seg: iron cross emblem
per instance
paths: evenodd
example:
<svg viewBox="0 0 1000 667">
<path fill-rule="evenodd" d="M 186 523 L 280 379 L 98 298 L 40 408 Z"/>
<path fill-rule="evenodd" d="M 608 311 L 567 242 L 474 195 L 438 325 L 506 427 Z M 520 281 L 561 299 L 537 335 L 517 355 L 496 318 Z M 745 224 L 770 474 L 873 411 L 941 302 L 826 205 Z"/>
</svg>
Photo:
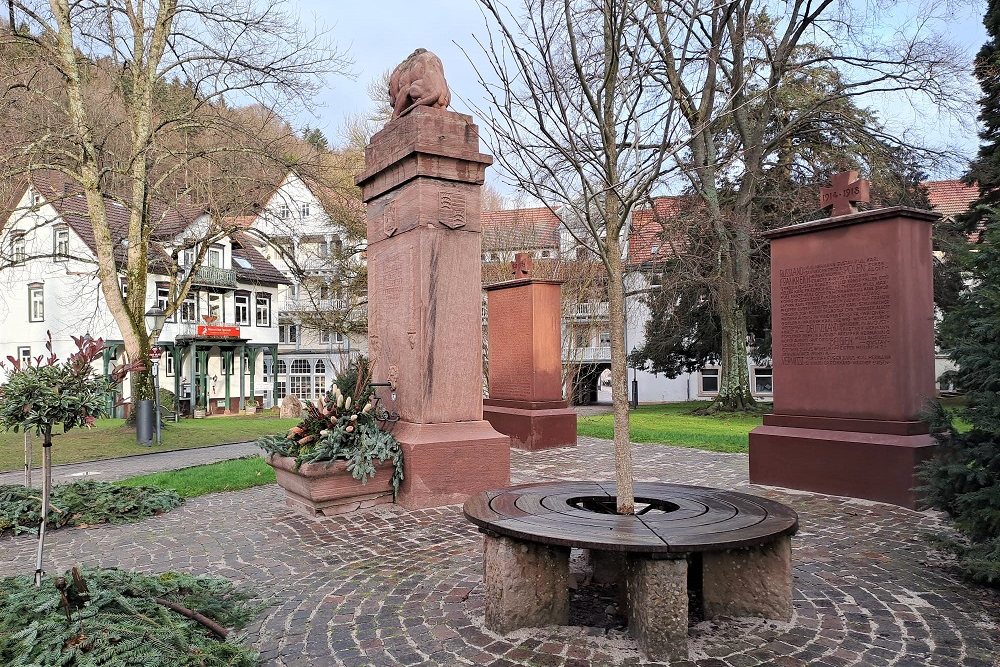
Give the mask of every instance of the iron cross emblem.
<svg viewBox="0 0 1000 667">
<path fill-rule="evenodd" d="M 830 208 L 830 216 L 834 217 L 857 212 L 856 202 L 870 202 L 870 185 L 868 181 L 859 179 L 858 171 L 848 171 L 835 174 L 831 178 L 831 186 L 821 188 L 820 193 L 821 208 Z"/>
</svg>

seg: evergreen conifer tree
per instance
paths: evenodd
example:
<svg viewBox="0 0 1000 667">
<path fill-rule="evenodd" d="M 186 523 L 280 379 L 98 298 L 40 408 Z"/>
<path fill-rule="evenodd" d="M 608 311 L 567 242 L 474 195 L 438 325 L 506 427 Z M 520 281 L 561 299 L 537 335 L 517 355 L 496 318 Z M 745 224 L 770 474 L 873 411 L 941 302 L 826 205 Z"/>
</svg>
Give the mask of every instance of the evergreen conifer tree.
<svg viewBox="0 0 1000 667">
<path fill-rule="evenodd" d="M 997 206 L 1000 202 L 1000 0 L 989 0 L 983 22 L 990 39 L 982 46 L 975 59 L 974 72 L 984 93 L 979 101 L 980 107 L 979 119 L 982 125 L 979 135 L 981 142 L 977 158 L 972 162 L 964 180 L 971 184 L 979 184 L 980 197 L 968 213 L 960 217 L 958 222 L 967 231 L 972 231 L 985 222 L 988 213 L 984 206 Z"/>
</svg>

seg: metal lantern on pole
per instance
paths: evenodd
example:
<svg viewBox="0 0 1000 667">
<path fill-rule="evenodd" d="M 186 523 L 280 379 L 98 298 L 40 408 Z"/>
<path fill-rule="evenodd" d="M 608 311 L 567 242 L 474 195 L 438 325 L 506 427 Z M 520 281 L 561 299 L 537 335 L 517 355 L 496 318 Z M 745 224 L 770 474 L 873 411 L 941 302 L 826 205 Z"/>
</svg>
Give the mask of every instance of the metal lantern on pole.
<svg viewBox="0 0 1000 667">
<path fill-rule="evenodd" d="M 136 420 L 137 432 L 137 438 L 140 443 L 144 444 L 150 441 L 155 432 L 155 440 L 157 445 L 161 443 L 161 434 L 160 429 L 161 423 L 159 411 L 160 400 L 159 393 L 159 358 L 162 353 L 161 349 L 155 345 L 165 322 L 165 312 L 157 305 L 155 305 L 144 314 L 145 321 L 152 345 L 150 352 L 150 359 L 152 363 L 152 371 L 154 387 L 154 401 L 138 401 L 139 413 Z"/>
</svg>

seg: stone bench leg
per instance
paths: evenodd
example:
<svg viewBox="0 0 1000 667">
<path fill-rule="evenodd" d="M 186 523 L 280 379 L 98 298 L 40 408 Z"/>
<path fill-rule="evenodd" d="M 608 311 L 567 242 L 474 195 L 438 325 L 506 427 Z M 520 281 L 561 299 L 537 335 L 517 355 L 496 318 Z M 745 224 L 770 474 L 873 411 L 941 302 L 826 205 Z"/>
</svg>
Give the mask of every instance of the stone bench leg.
<svg viewBox="0 0 1000 667">
<path fill-rule="evenodd" d="M 636 639 L 640 648 L 650 659 L 671 661 L 687 659 L 688 609 L 687 581 L 687 562 L 683 559 L 653 559 L 629 557 L 626 562 L 625 580 L 630 634 Z"/>
<path fill-rule="evenodd" d="M 715 552 L 705 552 L 702 557 L 703 612 L 707 619 L 723 616 L 751 616 L 787 621 L 791 619 L 792 603 L 791 537 L 783 537 L 771 543 L 754 548 Z"/>
<path fill-rule="evenodd" d="M 521 627 L 538 627 L 567 624 L 569 613 L 569 548 L 518 541 L 505 537 L 486 534 L 485 538 L 484 557 L 484 578 L 486 598 L 485 622 L 488 629 L 505 634 Z"/>
</svg>

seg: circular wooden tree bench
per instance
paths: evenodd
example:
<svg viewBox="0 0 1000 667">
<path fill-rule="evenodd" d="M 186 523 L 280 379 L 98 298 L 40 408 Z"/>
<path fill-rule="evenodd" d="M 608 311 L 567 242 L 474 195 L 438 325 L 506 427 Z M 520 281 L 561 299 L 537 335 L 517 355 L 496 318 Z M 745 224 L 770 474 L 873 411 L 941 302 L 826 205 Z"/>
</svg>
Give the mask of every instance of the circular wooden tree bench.
<svg viewBox="0 0 1000 667">
<path fill-rule="evenodd" d="M 792 609 L 791 537 L 799 527 L 796 512 L 783 504 L 746 494 L 703 487 L 657 483 L 635 484 L 636 515 L 616 515 L 615 483 L 578 481 L 531 484 L 481 493 L 465 502 L 464 515 L 485 534 L 484 577 L 486 592 L 486 626 L 503 634 L 519 628 L 568 623 L 569 606 L 569 557 L 571 548 L 589 549 L 597 578 L 614 579 L 624 584 L 629 630 L 645 654 L 658 659 L 687 659 L 688 589 L 691 585 L 706 620 L 722 616 L 757 616 L 779 620 L 790 620 Z"/>
</svg>

